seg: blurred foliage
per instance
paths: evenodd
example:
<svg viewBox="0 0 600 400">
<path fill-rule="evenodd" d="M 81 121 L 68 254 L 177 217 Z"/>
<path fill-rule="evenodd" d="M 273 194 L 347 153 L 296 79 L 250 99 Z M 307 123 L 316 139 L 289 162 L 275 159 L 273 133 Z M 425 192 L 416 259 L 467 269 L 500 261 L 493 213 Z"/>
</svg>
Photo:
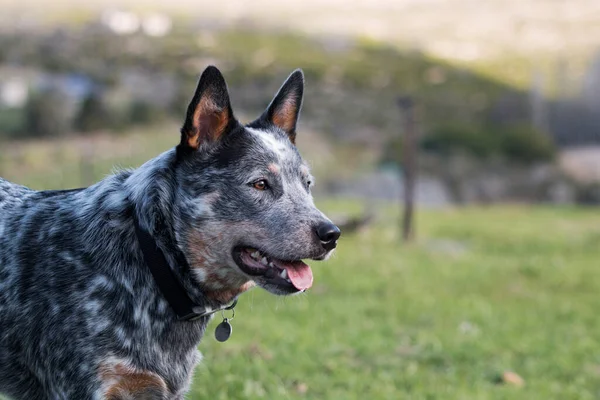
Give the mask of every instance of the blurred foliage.
<svg viewBox="0 0 600 400">
<path fill-rule="evenodd" d="M 16 108 L 0 108 L 0 136 L 13 137 L 17 137 L 18 134 L 22 133 L 25 128 L 26 123 L 25 114 L 24 110 Z"/>
<path fill-rule="evenodd" d="M 108 111 L 105 106 L 101 97 L 96 93 L 92 93 L 84 99 L 74 122 L 75 129 L 82 132 L 87 132 L 99 130 L 107 127 L 107 124 L 110 119 Z"/>
<path fill-rule="evenodd" d="M 500 152 L 499 143 L 496 137 L 488 132 L 483 132 L 475 126 L 462 125 L 456 124 L 442 125 L 434 128 L 430 134 L 426 135 L 422 141 L 422 147 L 428 151 L 442 153 L 460 150 L 474 156 L 483 158 Z"/>
<path fill-rule="evenodd" d="M 525 163 L 532 162 L 539 162 L 552 161 L 556 156 L 556 148 L 548 133 L 539 131 L 529 125 L 520 124 L 509 126 L 505 129 L 497 128 L 497 132 L 490 132 L 498 138 L 500 151 L 509 159 Z"/>
<path fill-rule="evenodd" d="M 23 133 L 27 136 L 36 137 L 45 137 L 56 136 L 67 132 L 70 128 L 70 124 L 68 110 L 64 107 L 65 97 L 58 89 L 51 89 L 41 92 L 32 93 L 25 107 L 25 129 Z"/>
<path fill-rule="evenodd" d="M 503 158 L 510 161 L 522 163 L 530 163 L 552 161 L 556 156 L 556 148 L 549 135 L 524 124 L 518 124 L 496 127 L 482 126 L 454 123 L 437 126 L 423 136 L 420 142 L 420 147 L 425 151 L 441 155 L 459 152 L 477 158 L 483 159 L 494 156 Z M 391 139 L 385 147 L 382 158 L 382 162 L 399 162 L 402 154 L 402 136 Z"/>
<path fill-rule="evenodd" d="M 131 106 L 129 113 L 130 119 L 131 124 L 146 124 L 159 122 L 166 117 L 165 111 L 156 106 L 155 106 L 150 103 L 142 101 L 135 101 Z"/>
<path fill-rule="evenodd" d="M 404 51 L 372 41 L 341 38 L 312 39 L 284 32 L 265 32 L 247 29 L 216 29 L 180 24 L 166 37 L 149 37 L 139 33 L 121 36 L 114 34 L 99 23 L 91 23 L 78 28 L 63 28 L 51 32 L 24 31 L 0 34 L 1 65 L 16 66 L 60 77 L 78 74 L 90 80 L 94 93 L 76 101 L 73 120 L 59 124 L 62 130 L 122 129 L 130 124 L 151 123 L 166 116 L 181 119 L 200 72 L 209 64 L 216 64 L 223 70 L 233 95 L 234 107 L 251 112 L 259 112 L 268 102 L 286 74 L 300 66 L 306 74 L 308 100 L 303 108 L 303 119 L 313 128 L 344 141 L 370 140 L 373 134 L 381 141 L 396 135 L 398 128 L 398 111 L 394 99 L 400 94 L 417 94 L 428 114 L 425 123 L 428 128 L 452 118 L 467 124 L 480 124 L 490 120 L 493 110 L 504 107 L 502 100 L 508 94 L 520 104 L 526 95 L 503 84 L 451 66 L 443 61 L 429 58 L 417 51 Z M 161 87 L 149 88 L 144 96 L 132 92 L 144 85 L 127 83 L 130 75 L 145 76 L 149 85 L 153 85 L 156 77 L 167 77 L 174 82 L 174 93 L 169 98 Z M 0 117 L 0 136 L 15 131 L 15 121 L 2 122 Z M 23 135 L 38 133 L 24 129 Z M 153 95 L 166 97 L 156 100 Z M 96 111 L 101 117 L 92 116 Z"/>
<path fill-rule="evenodd" d="M 600 182 L 595 182 L 590 184 L 579 184 L 577 192 L 577 199 L 576 199 L 579 204 L 592 205 L 600 205 Z"/>
</svg>

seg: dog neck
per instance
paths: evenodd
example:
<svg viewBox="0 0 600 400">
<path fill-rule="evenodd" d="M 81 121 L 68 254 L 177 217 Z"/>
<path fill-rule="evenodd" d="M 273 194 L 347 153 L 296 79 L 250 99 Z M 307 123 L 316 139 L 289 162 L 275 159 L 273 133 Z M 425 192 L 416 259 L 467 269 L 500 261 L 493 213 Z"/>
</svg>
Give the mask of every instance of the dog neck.
<svg viewBox="0 0 600 400">
<path fill-rule="evenodd" d="M 179 321 L 192 321 L 209 316 L 219 311 L 233 309 L 237 302 L 237 298 L 228 306 L 214 309 L 208 306 L 200 306 L 196 304 L 191 300 L 186 291 L 168 263 L 162 251 L 150 233 L 140 226 L 134 211 L 134 224 L 137 239 L 143 254 L 143 258 L 152 275 L 160 291 L 177 315 Z M 189 270 L 189 266 L 182 254 L 177 257 L 179 263 L 183 264 L 183 268 Z"/>
<path fill-rule="evenodd" d="M 201 282 L 192 269 L 195 265 L 190 266 L 194 260 L 187 259 L 183 251 L 183 247 L 178 241 L 174 222 L 178 215 L 176 207 L 176 170 L 178 162 L 174 148 L 149 161 L 131 173 L 124 183 L 134 211 L 134 216 L 140 228 L 149 233 L 162 253 L 175 279 L 180 283 L 190 300 L 197 306 L 209 309 L 220 309 L 225 307 L 235 300 L 239 294 L 251 287 L 251 282 L 239 288 L 231 288 L 223 290 L 213 290 L 208 282 Z"/>
<path fill-rule="evenodd" d="M 133 211 L 132 228 L 136 223 L 142 231 L 147 232 L 166 261 L 165 267 L 169 268 L 170 272 L 192 303 L 198 306 L 216 309 L 222 306 L 208 300 L 202 291 L 193 282 L 188 263 L 176 242 L 172 217 L 176 186 L 175 181 L 175 175 L 176 159 L 174 151 L 170 150 L 149 161 L 137 169 L 133 171 L 124 183 L 126 187 Z"/>
</svg>

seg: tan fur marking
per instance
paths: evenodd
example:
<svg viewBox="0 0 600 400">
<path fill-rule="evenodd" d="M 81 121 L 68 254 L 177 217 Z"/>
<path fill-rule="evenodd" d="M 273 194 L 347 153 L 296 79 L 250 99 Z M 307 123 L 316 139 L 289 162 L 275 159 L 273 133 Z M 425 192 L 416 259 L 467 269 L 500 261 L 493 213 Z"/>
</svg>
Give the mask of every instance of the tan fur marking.
<svg viewBox="0 0 600 400">
<path fill-rule="evenodd" d="M 230 303 L 235 297 L 248 290 L 255 286 L 255 284 L 253 281 L 249 281 L 244 284 L 236 289 L 225 289 L 221 290 L 209 291 L 205 292 L 206 296 L 211 299 L 223 303 Z"/>
<path fill-rule="evenodd" d="M 188 246 L 189 256 L 190 260 L 193 267 L 198 267 L 203 266 L 207 264 L 204 243 L 203 237 L 199 234 L 195 236 L 190 234 L 190 238 L 188 242 Z"/>
<path fill-rule="evenodd" d="M 99 371 L 100 380 L 106 385 L 105 398 L 110 400 L 131 399 L 138 399 L 159 400 L 165 398 L 168 393 L 167 387 L 163 379 L 158 375 L 149 371 L 139 371 L 132 368 L 124 363 L 107 363 L 100 366 Z"/>
<path fill-rule="evenodd" d="M 229 112 L 227 108 L 221 110 L 209 97 L 206 93 L 200 100 L 194 112 L 193 119 L 194 132 L 188 132 L 188 145 L 196 150 L 203 141 L 217 141 L 226 129 L 229 118 Z"/>
<path fill-rule="evenodd" d="M 309 169 L 306 165 L 302 165 L 300 168 L 300 171 L 302 175 L 307 176 L 309 175 Z"/>
<path fill-rule="evenodd" d="M 203 271 L 204 281 L 201 283 L 203 287 L 205 296 L 210 299 L 225 303 L 231 302 L 233 298 L 254 286 L 254 282 L 247 280 L 237 273 L 224 266 L 215 265 L 215 261 L 211 260 L 205 245 L 207 240 L 201 233 L 195 232 L 188 236 L 188 255 L 191 267 L 195 269 L 199 269 Z M 215 237 L 217 241 L 222 240 L 222 232 Z"/>
<path fill-rule="evenodd" d="M 270 172 L 275 173 L 273 174 L 278 174 L 280 172 L 280 168 L 277 164 L 271 163 L 273 164 L 269 164 L 268 168 Z"/>
<path fill-rule="evenodd" d="M 296 117 L 297 117 L 295 104 L 293 100 L 288 97 L 274 113 L 272 119 L 273 124 L 285 131 L 289 136 L 289 137 L 293 144 L 295 141 L 295 133 L 293 132 L 295 127 Z"/>
</svg>

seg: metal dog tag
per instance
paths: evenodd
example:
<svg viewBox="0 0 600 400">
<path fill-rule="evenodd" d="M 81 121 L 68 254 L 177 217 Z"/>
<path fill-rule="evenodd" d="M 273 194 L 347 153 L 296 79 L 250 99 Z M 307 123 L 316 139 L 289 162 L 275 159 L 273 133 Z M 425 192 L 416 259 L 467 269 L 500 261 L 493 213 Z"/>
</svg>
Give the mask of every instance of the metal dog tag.
<svg viewBox="0 0 600 400">
<path fill-rule="evenodd" d="M 228 340 L 231 335 L 232 331 L 232 327 L 227 318 L 223 318 L 225 319 L 219 324 L 215 330 L 215 336 L 216 340 L 220 342 L 224 342 Z"/>
</svg>

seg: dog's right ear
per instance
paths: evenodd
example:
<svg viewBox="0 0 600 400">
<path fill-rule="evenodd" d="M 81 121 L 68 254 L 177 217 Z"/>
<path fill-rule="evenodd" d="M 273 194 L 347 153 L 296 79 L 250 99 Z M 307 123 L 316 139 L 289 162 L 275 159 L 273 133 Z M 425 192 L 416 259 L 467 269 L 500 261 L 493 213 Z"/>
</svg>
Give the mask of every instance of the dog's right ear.
<svg viewBox="0 0 600 400">
<path fill-rule="evenodd" d="M 220 71 L 215 66 L 208 66 L 201 76 L 196 91 L 192 100 L 188 107 L 185 121 L 181 131 L 181 147 L 188 150 L 197 150 L 203 143 L 213 143 L 217 141 L 230 129 L 235 121 L 231 107 L 229 96 L 225 80 Z"/>
<path fill-rule="evenodd" d="M 304 87 L 304 76 L 302 70 L 297 69 L 289 76 L 265 111 L 257 121 L 262 121 L 275 126 L 287 134 L 291 142 L 295 144 L 296 132 L 296 127 L 302 103 Z"/>
</svg>

